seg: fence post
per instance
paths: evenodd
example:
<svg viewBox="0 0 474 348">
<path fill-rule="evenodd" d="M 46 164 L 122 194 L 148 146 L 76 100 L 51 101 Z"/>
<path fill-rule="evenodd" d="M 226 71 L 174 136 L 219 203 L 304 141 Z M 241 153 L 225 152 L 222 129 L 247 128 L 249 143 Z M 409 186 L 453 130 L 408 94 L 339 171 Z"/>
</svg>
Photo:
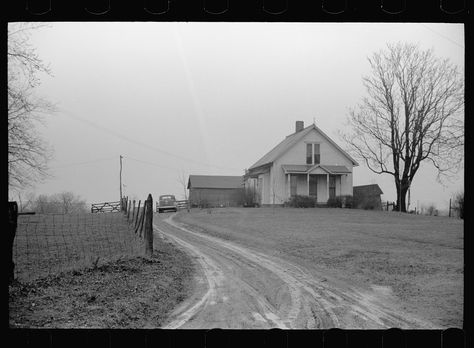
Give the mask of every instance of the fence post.
<svg viewBox="0 0 474 348">
<path fill-rule="evenodd" d="M 13 250 L 13 245 L 17 227 L 18 209 L 17 202 L 9 202 L 8 207 L 9 222 L 8 235 L 8 243 L 7 247 L 8 265 L 7 264 L 8 272 L 8 278 L 9 284 L 14 278 L 14 273 Z"/>
<path fill-rule="evenodd" d="M 136 228 L 139 218 L 139 213 L 141 204 L 141 200 L 139 200 L 137 211 L 135 219 L 134 228 Z"/>
<path fill-rule="evenodd" d="M 140 218 L 136 231 L 140 230 L 139 231 L 139 237 L 141 238 L 143 235 L 143 231 L 145 215 L 145 201 L 142 209 L 142 213 L 140 217 Z"/>
<path fill-rule="evenodd" d="M 451 199 L 450 197 L 449 204 L 449 217 L 451 217 Z"/>
<path fill-rule="evenodd" d="M 128 206 L 127 213 L 127 221 L 129 221 L 130 212 L 131 208 L 131 201 L 127 201 L 127 208 Z"/>
<path fill-rule="evenodd" d="M 131 216 L 132 214 L 132 224 L 134 222 L 133 219 L 134 219 L 135 211 L 135 200 L 133 200 L 133 208 Z"/>
<path fill-rule="evenodd" d="M 151 256 L 153 252 L 153 202 L 151 194 L 149 194 L 147 199 L 145 203 L 145 229 L 144 233 L 145 239 L 145 252 L 146 256 Z"/>
</svg>

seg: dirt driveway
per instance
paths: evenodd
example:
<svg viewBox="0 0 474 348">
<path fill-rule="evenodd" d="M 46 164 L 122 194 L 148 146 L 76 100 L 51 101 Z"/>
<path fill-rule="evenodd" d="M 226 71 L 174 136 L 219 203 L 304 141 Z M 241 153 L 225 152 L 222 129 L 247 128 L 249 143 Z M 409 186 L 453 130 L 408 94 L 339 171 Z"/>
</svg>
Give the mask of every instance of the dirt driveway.
<svg viewBox="0 0 474 348">
<path fill-rule="evenodd" d="M 200 266 L 201 271 L 195 278 L 196 284 L 194 294 L 172 313 L 171 317 L 165 328 L 301 328 L 385 328 L 389 327 L 412 328 L 435 328 L 437 325 L 403 311 L 389 287 L 379 286 L 359 286 L 306 268 L 274 253 L 241 243 L 210 234 L 177 221 L 174 214 L 158 214 L 154 220 L 155 238 L 164 238 L 174 242 L 191 254 Z"/>
</svg>

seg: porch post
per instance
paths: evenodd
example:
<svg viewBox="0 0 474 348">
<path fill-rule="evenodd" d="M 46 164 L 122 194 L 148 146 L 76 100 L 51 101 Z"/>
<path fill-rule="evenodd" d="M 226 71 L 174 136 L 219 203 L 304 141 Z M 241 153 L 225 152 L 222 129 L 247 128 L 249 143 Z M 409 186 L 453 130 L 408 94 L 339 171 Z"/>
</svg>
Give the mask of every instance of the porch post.
<svg viewBox="0 0 474 348">
<path fill-rule="evenodd" d="M 329 199 L 329 175 L 327 172 L 327 199 Z"/>
<path fill-rule="evenodd" d="M 291 192 L 290 179 L 290 175 L 292 174 L 288 173 L 287 180 L 287 186 L 288 194 L 288 198 L 291 198 Z"/>
<path fill-rule="evenodd" d="M 307 194 L 309 197 L 309 172 L 307 175 Z"/>
</svg>

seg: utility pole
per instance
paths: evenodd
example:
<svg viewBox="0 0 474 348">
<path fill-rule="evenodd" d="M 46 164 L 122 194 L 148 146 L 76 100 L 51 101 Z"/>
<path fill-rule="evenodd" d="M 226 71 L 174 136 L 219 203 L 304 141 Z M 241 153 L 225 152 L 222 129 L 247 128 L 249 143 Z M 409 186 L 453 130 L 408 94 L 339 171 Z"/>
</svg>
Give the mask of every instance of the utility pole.
<svg viewBox="0 0 474 348">
<path fill-rule="evenodd" d="M 123 158 L 121 154 L 120 157 L 120 201 L 122 205 L 122 158 Z"/>
</svg>

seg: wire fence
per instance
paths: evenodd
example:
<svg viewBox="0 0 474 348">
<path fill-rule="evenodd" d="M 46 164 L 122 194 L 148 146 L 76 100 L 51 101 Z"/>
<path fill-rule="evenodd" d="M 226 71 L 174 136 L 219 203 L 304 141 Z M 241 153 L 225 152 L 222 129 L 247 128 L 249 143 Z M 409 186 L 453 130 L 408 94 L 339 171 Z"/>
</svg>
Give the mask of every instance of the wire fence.
<svg viewBox="0 0 474 348">
<path fill-rule="evenodd" d="M 134 232 L 123 213 L 90 214 L 48 214 L 22 215 L 18 216 L 16 233 L 13 245 L 14 277 L 21 281 L 29 281 L 63 271 L 93 266 L 127 255 L 142 255 L 145 241 L 138 234 Z"/>
</svg>

